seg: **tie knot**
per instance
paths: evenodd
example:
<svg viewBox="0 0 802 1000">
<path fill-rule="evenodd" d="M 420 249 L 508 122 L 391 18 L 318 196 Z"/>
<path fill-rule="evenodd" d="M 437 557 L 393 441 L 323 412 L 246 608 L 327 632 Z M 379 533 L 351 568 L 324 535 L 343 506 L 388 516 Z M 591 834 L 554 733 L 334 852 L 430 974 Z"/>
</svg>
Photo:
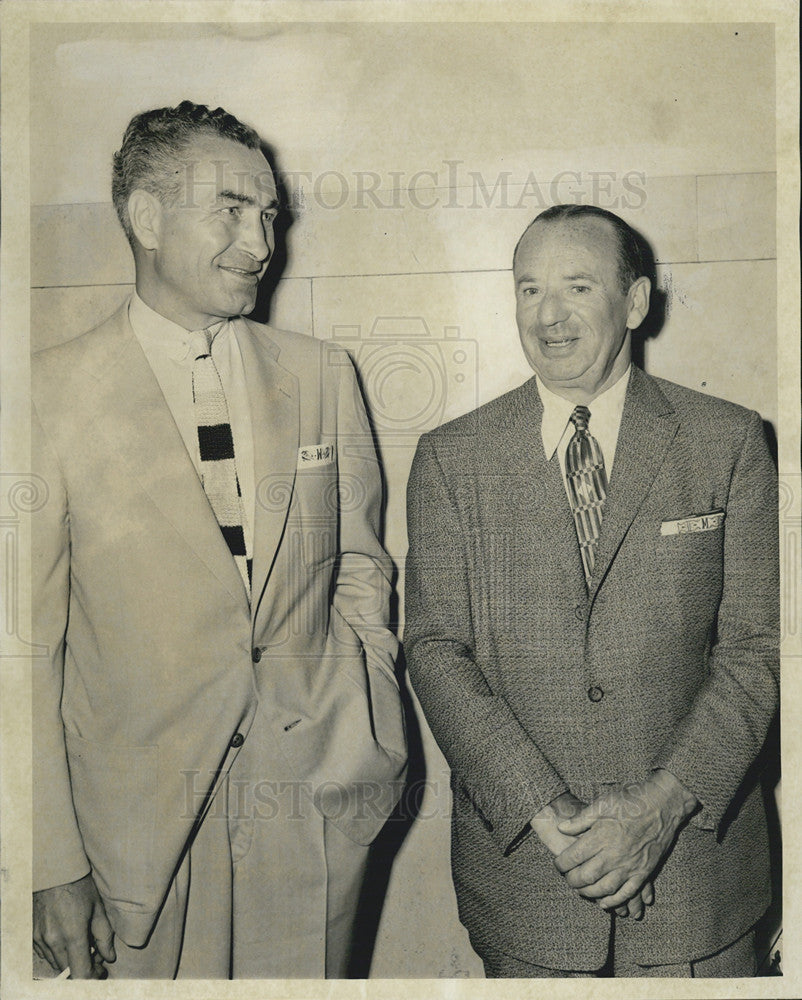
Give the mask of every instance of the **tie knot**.
<svg viewBox="0 0 802 1000">
<path fill-rule="evenodd" d="M 195 360 L 201 357 L 209 356 L 211 347 L 211 331 L 207 329 L 192 331 L 190 338 L 190 351 L 191 357 Z"/>
<path fill-rule="evenodd" d="M 587 431 L 589 421 L 591 414 L 588 408 L 582 405 L 577 405 L 569 418 L 575 426 L 578 432 Z"/>
</svg>

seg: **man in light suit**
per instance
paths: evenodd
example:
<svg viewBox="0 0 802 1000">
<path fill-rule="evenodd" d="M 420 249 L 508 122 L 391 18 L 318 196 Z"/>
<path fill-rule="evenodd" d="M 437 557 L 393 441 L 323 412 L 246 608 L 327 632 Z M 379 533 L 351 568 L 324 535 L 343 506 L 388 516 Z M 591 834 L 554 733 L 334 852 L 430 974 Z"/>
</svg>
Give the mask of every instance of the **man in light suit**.
<svg viewBox="0 0 802 1000">
<path fill-rule="evenodd" d="M 34 946 L 41 957 L 72 975 L 147 978 L 345 976 L 368 848 L 394 806 L 407 760 L 402 715 L 393 664 L 397 641 L 387 627 L 391 564 L 378 539 L 382 487 L 370 430 L 349 358 L 328 344 L 245 320 L 274 247 L 275 182 L 255 132 L 226 112 L 186 102 L 132 118 L 114 162 L 113 197 L 136 263 L 136 292 L 115 315 L 87 334 L 33 358 L 33 457 L 50 495 L 33 525 L 34 630 L 51 655 L 34 663 Z"/>
<path fill-rule="evenodd" d="M 778 701 L 777 507 L 775 474 L 758 414 L 648 375 L 631 365 L 631 336 L 648 312 L 650 289 L 637 236 L 620 218 L 591 206 L 563 205 L 546 210 L 525 230 L 514 255 L 517 319 L 523 351 L 537 375 L 523 386 L 426 435 L 419 442 L 409 484 L 409 539 L 405 648 L 412 680 L 434 734 L 453 771 L 452 866 L 460 913 L 489 976 L 734 976 L 754 974 L 753 928 L 771 900 L 766 822 L 755 766 Z"/>
</svg>

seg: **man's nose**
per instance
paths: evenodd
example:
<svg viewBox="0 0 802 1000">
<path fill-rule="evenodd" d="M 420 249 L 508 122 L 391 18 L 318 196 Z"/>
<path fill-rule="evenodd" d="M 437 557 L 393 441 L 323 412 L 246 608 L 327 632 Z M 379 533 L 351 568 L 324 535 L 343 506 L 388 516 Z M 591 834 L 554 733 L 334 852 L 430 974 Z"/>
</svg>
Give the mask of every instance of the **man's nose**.
<svg viewBox="0 0 802 1000">
<path fill-rule="evenodd" d="M 539 304 L 538 317 L 541 324 L 545 326 L 550 326 L 560 322 L 568 318 L 569 311 L 563 298 L 557 290 L 545 291 Z"/>
<path fill-rule="evenodd" d="M 240 222 L 237 241 L 238 248 L 246 252 L 261 264 L 271 256 L 273 245 L 273 236 L 272 223 L 264 220 L 260 214 L 245 218 Z"/>
</svg>

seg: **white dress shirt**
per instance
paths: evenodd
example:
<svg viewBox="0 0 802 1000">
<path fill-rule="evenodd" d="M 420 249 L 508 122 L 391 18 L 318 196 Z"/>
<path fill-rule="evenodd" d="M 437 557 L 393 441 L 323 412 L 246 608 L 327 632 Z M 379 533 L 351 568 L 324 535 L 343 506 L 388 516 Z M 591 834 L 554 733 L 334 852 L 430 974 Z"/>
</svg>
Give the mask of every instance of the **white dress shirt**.
<svg viewBox="0 0 802 1000">
<path fill-rule="evenodd" d="M 587 429 L 598 442 L 602 451 L 608 483 L 611 478 L 631 364 L 616 382 L 587 405 L 591 415 Z M 565 481 L 565 462 L 567 446 L 576 429 L 569 419 L 577 404 L 551 392 L 536 375 L 537 387 L 543 407 L 541 433 L 546 459 L 550 460 L 557 451 L 564 483 Z"/>
<path fill-rule="evenodd" d="M 134 291 L 129 306 L 129 321 L 154 374 L 195 468 L 200 477 L 200 457 L 192 389 L 192 371 L 194 360 L 190 355 L 191 332 L 154 312 Z M 244 366 L 237 336 L 248 336 L 240 320 L 235 318 L 211 327 L 214 334 L 211 349 L 211 354 L 220 375 L 228 407 L 235 452 L 237 473 L 241 490 L 245 523 L 243 527 L 249 552 L 253 552 L 253 529 L 255 510 L 255 482 L 253 434 Z"/>
</svg>

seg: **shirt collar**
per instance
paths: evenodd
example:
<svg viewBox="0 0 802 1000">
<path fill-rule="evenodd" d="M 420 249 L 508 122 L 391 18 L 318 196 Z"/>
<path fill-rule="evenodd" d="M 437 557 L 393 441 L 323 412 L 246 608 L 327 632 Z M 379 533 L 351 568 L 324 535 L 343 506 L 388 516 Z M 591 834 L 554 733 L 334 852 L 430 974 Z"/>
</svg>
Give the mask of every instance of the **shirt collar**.
<svg viewBox="0 0 802 1000">
<path fill-rule="evenodd" d="M 546 387 L 536 374 L 536 384 L 543 407 L 541 433 L 546 459 L 551 460 L 564 434 L 570 418 L 576 404 L 556 394 Z M 594 399 L 588 406 L 593 424 L 608 423 L 620 423 L 631 368 L 630 364 L 619 379 L 610 387 Z"/>
<path fill-rule="evenodd" d="M 156 351 L 180 363 L 186 361 L 190 351 L 190 345 L 194 331 L 188 330 L 166 318 L 152 309 L 139 296 L 134 290 L 129 305 L 129 319 L 134 330 L 143 346 L 152 351 Z M 227 325 L 228 321 L 222 320 L 208 327 L 213 331 L 213 338 Z"/>
</svg>

